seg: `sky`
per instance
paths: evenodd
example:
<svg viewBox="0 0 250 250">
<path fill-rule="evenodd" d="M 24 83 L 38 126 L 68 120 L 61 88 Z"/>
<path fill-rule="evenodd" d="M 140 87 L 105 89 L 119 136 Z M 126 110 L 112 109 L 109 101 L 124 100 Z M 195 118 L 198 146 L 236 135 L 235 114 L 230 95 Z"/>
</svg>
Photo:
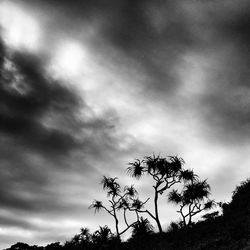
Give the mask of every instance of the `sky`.
<svg viewBox="0 0 250 250">
<path fill-rule="evenodd" d="M 96 214 L 87 208 L 95 198 L 105 201 L 105 195 L 100 184 L 102 176 L 118 177 L 122 185 L 134 183 L 142 198 L 147 198 L 152 186 L 150 179 L 136 181 L 125 174 L 128 162 L 155 153 L 163 156 L 178 155 L 185 159 L 185 167 L 193 169 L 202 179 L 207 179 L 211 187 L 211 197 L 217 201 L 229 201 L 235 186 L 250 176 L 249 164 L 250 136 L 250 58 L 249 54 L 250 34 L 249 28 L 250 4 L 249 0 L 181 0 L 177 1 L 121 0 L 102 1 L 98 0 L 72 1 L 60 0 L 1 0 L 0 5 L 0 19 L 1 35 L 5 47 L 1 49 L 0 122 L 0 201 L 0 247 L 5 248 L 19 241 L 42 246 L 55 241 L 66 242 L 82 227 L 88 227 L 93 231 L 106 224 L 113 228 L 112 219 L 103 212 Z M 165 231 L 170 222 L 178 219 L 177 207 L 166 204 L 166 195 L 160 200 L 160 213 Z M 15 72 L 14 76 L 7 72 Z"/>
</svg>

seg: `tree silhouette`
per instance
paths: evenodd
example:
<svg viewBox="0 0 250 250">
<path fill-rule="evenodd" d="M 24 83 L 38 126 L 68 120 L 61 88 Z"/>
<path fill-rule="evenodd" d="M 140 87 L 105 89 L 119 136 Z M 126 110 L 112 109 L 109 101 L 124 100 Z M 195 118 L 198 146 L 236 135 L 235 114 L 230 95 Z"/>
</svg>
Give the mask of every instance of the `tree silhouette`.
<svg viewBox="0 0 250 250">
<path fill-rule="evenodd" d="M 132 237 L 135 238 L 139 238 L 144 237 L 153 232 L 153 227 L 150 223 L 148 219 L 143 219 L 145 218 L 141 217 L 140 218 L 132 227 Z"/>
<path fill-rule="evenodd" d="M 182 205 L 184 200 L 186 206 L 182 211 L 184 216 L 187 215 L 185 219 L 186 224 L 186 228 L 181 228 L 180 222 L 172 222 L 169 227 L 167 232 L 163 234 L 152 233 L 152 227 L 148 220 L 141 217 L 131 225 L 132 235 L 126 242 L 122 242 L 119 238 L 115 236 L 107 226 L 101 227 L 92 234 L 89 232 L 88 228 L 82 228 L 79 234 L 75 235 L 73 238 L 62 245 L 58 242 L 49 244 L 45 247 L 36 245 L 30 246 L 25 243 L 17 243 L 5 250 L 48 250 L 52 249 L 77 250 L 83 249 L 86 250 L 111 250 L 143 249 L 147 250 L 152 249 L 248 249 L 250 228 L 249 223 L 249 215 L 250 201 L 249 197 L 250 189 L 250 181 L 249 179 L 237 186 L 233 194 L 232 201 L 228 203 L 222 215 L 218 215 L 218 211 L 212 212 L 203 216 L 205 220 L 188 224 L 190 213 L 188 216 L 189 206 L 196 209 L 200 206 L 200 212 L 207 209 L 215 203 L 208 198 L 210 188 L 206 181 L 200 181 L 197 176 L 194 181 L 184 181 L 182 189 L 178 192 L 175 188 L 168 196 L 177 204 Z M 134 209 L 143 210 L 144 204 L 136 196 L 132 199 L 125 199 L 130 209 Z M 201 202 L 195 205 L 190 203 L 193 200 Z M 120 187 L 121 197 L 124 193 Z M 98 208 L 103 206 L 98 203 Z M 133 195 L 132 189 L 129 189 Z"/>
<path fill-rule="evenodd" d="M 80 229 L 80 233 L 76 234 L 71 240 L 65 242 L 65 244 L 63 248 L 68 250 L 69 248 L 70 250 L 77 249 L 92 249 L 92 248 L 93 243 L 92 234 L 90 234 L 89 229 L 85 227 Z"/>
<path fill-rule="evenodd" d="M 45 250 L 57 250 L 62 249 L 62 244 L 61 246 L 60 242 L 56 242 L 54 243 L 48 244 L 45 248 Z"/>
<path fill-rule="evenodd" d="M 106 226 L 101 227 L 100 225 L 99 230 L 96 230 L 92 237 L 93 243 L 96 245 L 101 245 L 99 246 L 107 244 L 109 240 L 110 240 L 113 235 L 109 227 L 105 225 Z"/>
<path fill-rule="evenodd" d="M 8 250 L 28 250 L 32 249 L 32 247 L 25 243 L 19 242 L 15 244 L 10 247 L 11 248 L 5 249 Z"/>
<path fill-rule="evenodd" d="M 182 219 L 182 223 L 184 227 L 191 226 L 192 222 L 192 218 L 197 214 L 205 210 L 208 210 L 212 208 L 215 204 L 214 200 L 209 200 L 208 197 L 210 193 L 210 187 L 206 180 L 202 181 L 200 181 L 196 179 L 195 181 L 186 182 L 181 192 L 180 191 L 179 193 L 177 189 L 172 190 L 169 194 L 168 196 L 168 200 L 173 203 L 177 204 L 181 207 L 178 211 L 181 215 Z"/>
<path fill-rule="evenodd" d="M 90 242 L 91 238 L 91 235 L 89 229 L 86 227 L 82 228 L 80 230 L 80 237 L 82 242 Z"/>
<path fill-rule="evenodd" d="M 176 184 L 185 181 L 194 181 L 196 177 L 192 170 L 183 170 L 184 161 L 182 158 L 175 156 L 170 156 L 167 158 L 162 157 L 153 155 L 153 156 L 144 157 L 144 159 L 142 160 L 137 159 L 133 162 L 128 164 L 131 165 L 127 169 L 127 174 L 137 179 L 139 179 L 146 174 L 153 178 L 154 183 L 153 187 L 154 191 L 154 214 L 148 210 L 142 209 L 137 206 L 137 213 L 147 213 L 152 219 L 156 221 L 158 228 L 159 232 L 162 232 L 162 228 L 159 216 L 159 212 L 158 203 L 159 195 L 162 195 L 165 191 L 169 189 Z"/>
<path fill-rule="evenodd" d="M 136 222 L 130 223 L 128 223 L 127 216 L 127 212 L 128 210 L 133 211 L 135 211 L 137 220 L 139 219 L 136 208 L 134 209 L 136 201 L 138 201 L 137 194 L 138 194 L 133 185 L 124 187 L 123 192 L 120 185 L 117 181 L 117 177 L 113 178 L 104 176 L 101 182 L 103 188 L 107 193 L 108 200 L 110 204 L 110 206 L 109 207 L 104 205 L 102 201 L 94 200 L 92 204 L 91 204 L 89 208 L 91 208 L 95 209 L 95 212 L 99 212 L 102 208 L 104 210 L 110 215 L 114 218 L 115 224 L 116 233 L 117 237 L 118 237 L 127 231 Z M 121 232 L 119 229 L 119 224 L 118 213 L 122 210 L 123 212 L 123 219 L 126 226 Z"/>
<path fill-rule="evenodd" d="M 233 192 L 231 204 L 228 206 L 229 210 L 236 212 L 241 212 L 242 210 L 246 212 L 244 213 L 247 213 L 247 209 L 245 208 L 250 208 L 250 198 L 249 200 L 250 192 L 250 179 L 248 179 L 240 183 L 240 185 L 236 186 L 235 190 Z"/>
</svg>

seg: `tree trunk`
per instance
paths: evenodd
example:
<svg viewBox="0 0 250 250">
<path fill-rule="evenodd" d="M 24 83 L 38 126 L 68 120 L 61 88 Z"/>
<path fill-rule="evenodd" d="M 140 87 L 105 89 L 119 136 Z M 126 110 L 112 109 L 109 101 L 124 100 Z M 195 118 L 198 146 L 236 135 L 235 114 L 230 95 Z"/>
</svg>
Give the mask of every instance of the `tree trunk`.
<svg viewBox="0 0 250 250">
<path fill-rule="evenodd" d="M 119 238 L 119 231 L 118 224 L 118 220 L 115 216 L 115 220 L 116 232 L 116 233 Z"/>
<path fill-rule="evenodd" d="M 155 206 L 155 219 L 160 233 L 162 233 L 162 229 L 161 224 L 159 219 L 158 208 L 158 193 L 156 188 L 155 190 L 154 204 Z"/>
<path fill-rule="evenodd" d="M 119 231 L 118 224 L 119 222 L 117 217 L 115 208 L 113 206 L 113 216 L 115 220 L 115 224 L 116 232 L 117 237 L 119 237 Z"/>
</svg>

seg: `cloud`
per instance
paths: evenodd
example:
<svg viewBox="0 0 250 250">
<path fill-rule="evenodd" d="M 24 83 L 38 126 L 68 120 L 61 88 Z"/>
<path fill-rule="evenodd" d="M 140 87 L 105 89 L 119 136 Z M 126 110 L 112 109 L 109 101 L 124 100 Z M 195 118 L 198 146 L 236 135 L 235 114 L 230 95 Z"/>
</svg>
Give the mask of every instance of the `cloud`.
<svg viewBox="0 0 250 250">
<path fill-rule="evenodd" d="M 79 97 L 74 90 L 67 87 L 49 78 L 44 71 L 42 64 L 35 56 L 18 52 L 10 54 L 3 46 L 1 49 L 1 58 L 3 58 L 1 66 L 0 103 L 0 133 L 1 149 L 1 167 L 0 171 L 1 187 L 0 196 L 2 201 L 1 208 L 11 211 L 28 211 L 45 212 L 49 210 L 56 210 L 61 206 L 60 201 L 56 202 L 56 195 L 46 186 L 50 184 L 54 167 L 52 162 L 59 164 L 62 158 L 70 155 L 71 150 L 81 149 L 81 145 L 70 131 L 75 130 L 77 135 L 83 124 L 77 115 L 82 104 Z"/>
<path fill-rule="evenodd" d="M 210 37 L 209 44 L 206 51 L 200 53 L 204 55 L 204 60 L 210 60 L 210 64 L 206 69 L 206 88 L 198 103 L 200 104 L 199 112 L 205 126 L 209 127 L 210 135 L 210 139 L 216 140 L 225 145 L 230 144 L 236 146 L 247 143 L 249 131 L 249 110 L 250 106 L 249 97 L 249 74 L 250 58 L 247 52 L 250 39 L 249 32 L 247 28 L 247 21 L 250 9 L 250 5 L 245 1 L 241 1 L 241 4 L 237 5 L 231 3 L 224 8 L 222 16 L 220 11 L 223 6 L 220 6 L 219 10 L 214 12 L 214 20 L 208 25 L 212 25 L 213 35 Z"/>
<path fill-rule="evenodd" d="M 80 126 L 76 113 L 80 105 L 80 99 L 74 91 L 51 80 L 46 76 L 44 71 L 38 60 L 30 55 L 18 53 L 14 55 L 11 62 L 6 58 L 5 64 L 3 70 L 3 76 L 1 80 L 0 93 L 1 104 L 0 127 L 0 133 L 4 136 L 13 138 L 21 144 L 24 148 L 27 147 L 31 150 L 37 150 L 56 153 L 65 153 L 78 145 L 75 139 L 67 130 L 67 127 L 70 128 L 72 124 Z M 54 116 L 63 119 L 66 129 L 63 129 L 53 123 L 51 128 L 45 120 Z"/>
<path fill-rule="evenodd" d="M 22 213 L 28 212 L 44 219 L 62 218 L 66 216 L 73 221 L 83 221 L 92 225 L 106 219 L 102 216 L 98 222 L 88 221 L 91 213 L 86 210 L 93 198 L 103 198 L 103 193 L 96 192 L 102 188 L 98 184 L 102 175 L 118 176 L 122 175 L 127 162 L 153 152 L 165 154 L 180 154 L 187 162 L 187 166 L 193 168 L 204 178 L 211 179 L 213 191 L 217 197 L 229 197 L 234 185 L 248 174 L 247 170 L 248 159 L 241 160 L 239 156 L 243 152 L 247 156 L 249 133 L 249 34 L 248 29 L 249 1 L 243 0 L 239 3 L 231 0 L 220 1 L 122 1 L 112 0 L 107 3 L 100 1 L 73 1 L 24 0 L 15 2 L 32 13 L 39 21 L 42 32 L 43 53 L 52 57 L 57 46 L 66 44 L 67 38 L 86 48 L 86 57 L 83 61 L 94 73 L 82 71 L 83 78 L 69 79 L 78 82 L 79 91 L 67 83 L 53 79 L 45 70 L 46 59 L 40 53 L 36 56 L 19 53 L 12 55 L 7 65 L 8 69 L 2 76 L 6 79 L 0 87 L 0 141 L 5 147 L 1 149 L 1 189 L 0 196 L 3 208 Z M 240 161 L 241 173 L 233 169 Z M 17 219 L 17 224 L 24 229 L 28 225 L 22 225 Z M 10 73 L 14 71 L 16 78 Z"/>
<path fill-rule="evenodd" d="M 74 87 L 62 81 L 58 81 L 49 76 L 45 69 L 46 58 L 40 58 L 27 52 L 11 51 L 3 45 L 1 49 L 1 66 L 0 103 L 0 143 L 5 146 L 0 149 L 1 156 L 0 181 L 0 193 L 1 205 L 0 218 L 3 213 L 5 219 L 0 221 L 1 226 L 13 231 L 13 213 L 19 215 L 15 226 L 21 230 L 39 230 L 39 223 L 26 223 L 18 218 L 26 218 L 26 221 L 31 221 L 34 217 L 55 219 L 64 217 L 68 215 L 69 220 L 77 222 L 74 226 L 74 230 L 78 229 L 83 207 L 87 208 L 92 199 L 86 192 L 93 180 L 92 176 L 99 177 L 111 158 L 114 152 L 120 153 L 127 150 L 121 148 L 119 139 L 124 136 L 116 131 L 117 116 L 115 112 L 106 109 L 106 113 L 96 114 L 92 109 L 82 98 Z M 5 236 L 0 230 L 0 239 Z M 49 226 L 45 226 L 43 230 L 49 230 Z M 7 210 L 10 214 L 4 214 Z M 17 236 L 14 232 L 13 237 Z"/>
<path fill-rule="evenodd" d="M 44 26 L 49 38 L 51 34 L 54 39 L 63 35 L 70 36 L 80 40 L 85 39 L 85 36 L 90 37 L 92 49 L 98 54 L 102 54 L 109 61 L 113 61 L 129 68 L 135 68 L 138 74 L 143 77 L 143 86 L 145 90 L 152 94 L 159 94 L 163 92 L 167 95 L 171 95 L 179 86 L 176 76 L 175 68 L 179 63 L 184 52 L 196 45 L 195 37 L 191 29 L 188 19 L 190 18 L 189 14 L 182 6 L 182 1 L 178 2 L 168 1 L 132 1 L 112 1 L 108 3 L 104 3 L 101 1 L 78 1 L 72 4 L 66 1 L 60 1 L 60 5 L 53 1 L 36 1 L 31 3 L 34 9 L 39 11 L 47 5 L 55 11 L 53 19 L 44 17 Z M 46 13 L 51 17 L 46 7 Z M 127 63 L 123 58 L 128 58 Z M 24 1 L 26 4 L 30 1 Z M 57 5 L 57 9 L 53 8 Z"/>
</svg>

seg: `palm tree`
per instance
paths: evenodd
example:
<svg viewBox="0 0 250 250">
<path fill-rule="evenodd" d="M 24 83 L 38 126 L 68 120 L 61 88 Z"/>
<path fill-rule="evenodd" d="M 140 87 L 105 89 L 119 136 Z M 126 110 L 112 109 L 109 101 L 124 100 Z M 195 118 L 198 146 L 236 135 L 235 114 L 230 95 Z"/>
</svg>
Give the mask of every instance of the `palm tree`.
<svg viewBox="0 0 250 250">
<path fill-rule="evenodd" d="M 154 155 L 152 156 L 148 156 L 141 160 L 136 159 L 134 163 L 128 163 L 131 165 L 127 169 L 127 174 L 138 179 L 146 173 L 153 178 L 154 182 L 153 189 L 154 187 L 154 213 L 152 213 L 147 210 L 142 210 L 138 209 L 137 211 L 140 213 L 146 212 L 152 219 L 156 221 L 159 231 L 162 232 L 162 228 L 159 216 L 158 203 L 159 195 L 162 195 L 166 190 L 171 188 L 174 185 L 181 182 L 187 176 L 187 172 L 184 173 L 183 170 L 184 160 L 177 156 L 169 156 L 168 158 L 164 158 L 159 156 Z"/>
<path fill-rule="evenodd" d="M 105 226 L 101 227 L 100 225 L 99 230 L 95 231 L 96 232 L 92 235 L 93 241 L 93 243 L 98 246 L 102 246 L 102 248 L 105 244 L 106 245 L 113 235 L 110 229 L 106 224 Z"/>
<path fill-rule="evenodd" d="M 170 192 L 168 196 L 168 200 L 173 203 L 178 204 L 181 208 L 177 211 L 181 214 L 182 218 L 182 222 L 184 226 L 190 226 L 192 223 L 192 218 L 197 214 L 203 211 L 204 210 L 208 210 L 212 208 L 215 204 L 214 200 L 209 200 L 208 197 L 210 193 L 210 187 L 206 180 L 202 181 L 200 181 L 196 179 L 196 181 L 191 180 L 191 183 L 185 183 L 183 190 L 179 192 L 175 189 Z"/>
<path fill-rule="evenodd" d="M 150 223 L 148 219 L 144 219 L 143 217 L 139 217 L 141 218 L 137 221 L 138 222 L 134 224 L 132 228 L 132 237 L 134 238 L 147 236 L 149 234 L 153 232 L 153 227 Z"/>
<path fill-rule="evenodd" d="M 127 216 L 127 211 L 133 211 L 135 212 L 137 217 L 136 217 L 138 220 L 138 214 L 136 210 L 135 209 L 131 209 L 132 205 L 138 194 L 136 190 L 133 185 L 124 187 L 123 191 L 123 193 L 120 185 L 117 181 L 117 177 L 114 178 L 103 176 L 101 183 L 103 187 L 103 188 L 107 193 L 107 197 L 109 197 L 108 202 L 109 200 L 109 206 L 105 206 L 101 201 L 94 200 L 92 204 L 88 207 L 95 209 L 95 212 L 99 212 L 101 209 L 105 210 L 108 214 L 112 216 L 115 222 L 116 234 L 117 237 L 119 237 L 129 229 L 134 223 L 128 223 Z M 119 226 L 118 214 L 122 209 L 123 211 L 123 217 L 126 227 L 125 229 L 120 231 Z"/>
<path fill-rule="evenodd" d="M 80 233 L 81 241 L 84 242 L 90 242 L 91 236 L 89 229 L 90 228 L 85 227 L 80 229 Z"/>
</svg>

